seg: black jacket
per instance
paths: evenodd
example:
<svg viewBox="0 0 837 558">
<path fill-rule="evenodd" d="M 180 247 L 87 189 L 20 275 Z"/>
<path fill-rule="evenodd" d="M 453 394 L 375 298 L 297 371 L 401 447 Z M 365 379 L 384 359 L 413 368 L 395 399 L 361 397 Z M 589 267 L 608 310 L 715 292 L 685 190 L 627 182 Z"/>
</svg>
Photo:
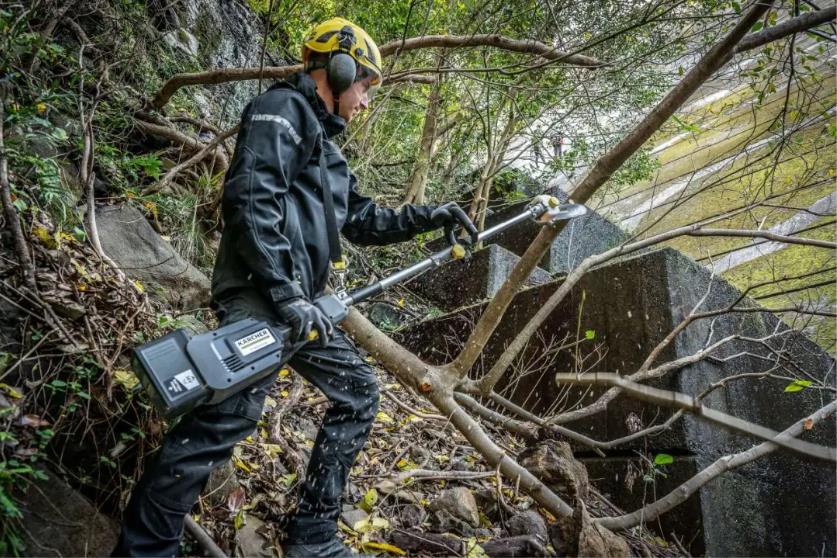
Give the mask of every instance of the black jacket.
<svg viewBox="0 0 837 558">
<path fill-rule="evenodd" d="M 307 74 L 297 74 L 252 100 L 244 110 L 234 156 L 225 179 L 222 208 L 225 225 L 213 274 L 212 299 L 218 302 L 243 290 L 254 290 L 275 303 L 301 296 L 312 299 L 323 292 L 328 278 L 330 258 L 321 185 L 321 179 L 328 179 L 331 188 L 337 229 L 351 242 L 363 245 L 379 245 L 408 240 L 417 234 L 435 228 L 430 222 L 431 206 L 405 206 L 399 211 L 380 207 L 357 191 L 357 182 L 339 148 L 330 139 L 345 129 L 345 120 L 328 112 L 316 91 L 316 84 Z"/>
</svg>

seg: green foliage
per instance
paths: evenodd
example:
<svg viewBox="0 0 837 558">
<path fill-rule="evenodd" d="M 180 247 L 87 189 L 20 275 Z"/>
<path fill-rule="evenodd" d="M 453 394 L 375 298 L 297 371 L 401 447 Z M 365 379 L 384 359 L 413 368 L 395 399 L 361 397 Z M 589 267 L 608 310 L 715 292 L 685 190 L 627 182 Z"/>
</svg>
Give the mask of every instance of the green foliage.
<svg viewBox="0 0 837 558">
<path fill-rule="evenodd" d="M 669 454 L 662 453 L 655 455 L 654 464 L 659 466 L 668 465 L 674 463 L 674 457 Z"/>
<path fill-rule="evenodd" d="M 796 379 L 784 388 L 784 392 L 788 393 L 799 392 L 811 386 L 813 382 L 806 380 Z"/>
</svg>

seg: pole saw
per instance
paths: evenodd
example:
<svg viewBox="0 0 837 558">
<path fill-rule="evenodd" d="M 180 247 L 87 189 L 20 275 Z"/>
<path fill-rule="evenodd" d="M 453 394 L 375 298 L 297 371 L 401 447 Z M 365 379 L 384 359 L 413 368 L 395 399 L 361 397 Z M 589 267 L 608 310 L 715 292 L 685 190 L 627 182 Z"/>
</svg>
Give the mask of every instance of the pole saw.
<svg viewBox="0 0 837 558">
<path fill-rule="evenodd" d="M 290 342 L 291 329 L 285 325 L 249 318 L 232 323 L 213 331 L 193 336 L 185 329 L 179 329 L 156 340 L 135 348 L 133 352 L 133 368 L 157 408 L 167 417 L 179 416 L 200 404 L 216 404 L 272 373 L 276 373 L 293 354 L 294 347 Z M 414 264 L 370 285 L 349 291 L 340 291 L 320 297 L 313 302 L 334 325 L 346 318 L 349 307 L 370 298 L 431 268 L 453 259 L 462 259 L 466 254 L 465 246 L 456 242 L 455 234 L 449 231 L 448 240 L 451 245 Z M 524 221 L 533 220 L 544 225 L 585 215 L 588 208 L 578 204 L 561 204 L 556 197 L 540 196 L 520 214 L 479 233 L 477 240 L 484 241 Z M 306 343 L 318 337 L 317 330 L 312 331 Z"/>
</svg>

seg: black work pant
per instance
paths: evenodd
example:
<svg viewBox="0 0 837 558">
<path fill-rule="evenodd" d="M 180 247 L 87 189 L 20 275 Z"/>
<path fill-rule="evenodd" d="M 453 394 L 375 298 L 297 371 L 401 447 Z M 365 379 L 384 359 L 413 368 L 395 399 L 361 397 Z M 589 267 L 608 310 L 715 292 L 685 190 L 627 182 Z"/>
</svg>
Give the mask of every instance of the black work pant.
<svg viewBox="0 0 837 558">
<path fill-rule="evenodd" d="M 264 400 L 275 377 L 271 375 L 217 405 L 202 405 L 186 415 L 166 435 L 160 451 L 135 488 L 125 513 L 119 542 L 112 555 L 117 556 L 174 556 L 183 531 L 184 518 L 196 502 L 212 470 L 230 458 L 235 444 L 253 432 L 262 412 Z M 341 498 L 350 468 L 366 441 L 378 407 L 379 393 L 375 374 L 359 355 L 355 346 L 336 328 L 335 337 L 325 349 L 311 343 L 296 352 L 289 362 L 291 367 L 319 389 L 331 401 L 317 436 L 303 484 L 297 512 L 289 524 L 288 537 L 291 542 L 312 544 L 325 541 L 336 534 L 336 521 L 341 510 Z M 219 312 L 223 325 L 248 317 L 268 318 L 234 302 Z"/>
</svg>

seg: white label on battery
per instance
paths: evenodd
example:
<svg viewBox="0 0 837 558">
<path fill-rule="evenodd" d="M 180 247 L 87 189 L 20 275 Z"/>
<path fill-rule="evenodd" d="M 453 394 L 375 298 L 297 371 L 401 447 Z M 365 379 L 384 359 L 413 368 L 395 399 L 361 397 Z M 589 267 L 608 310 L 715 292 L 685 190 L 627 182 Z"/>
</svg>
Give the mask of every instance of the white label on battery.
<svg viewBox="0 0 837 558">
<path fill-rule="evenodd" d="M 178 374 L 174 376 L 188 391 L 196 387 L 199 387 L 200 384 L 196 377 L 191 369 L 187 369 L 187 370 Z"/>
<path fill-rule="evenodd" d="M 275 339 L 270 330 L 266 328 L 262 329 L 235 341 L 235 344 L 241 352 L 243 356 L 247 356 L 260 349 L 274 343 Z"/>
</svg>

